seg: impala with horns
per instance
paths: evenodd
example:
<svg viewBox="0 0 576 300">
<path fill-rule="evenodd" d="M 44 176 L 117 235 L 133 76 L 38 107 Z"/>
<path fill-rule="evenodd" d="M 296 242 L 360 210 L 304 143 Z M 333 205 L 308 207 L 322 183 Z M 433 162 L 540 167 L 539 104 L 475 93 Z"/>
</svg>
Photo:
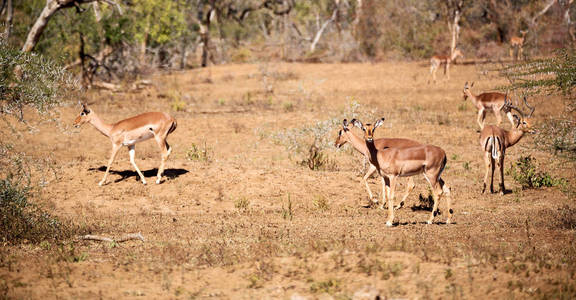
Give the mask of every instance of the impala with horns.
<svg viewBox="0 0 576 300">
<path fill-rule="evenodd" d="M 524 97 L 524 103 L 531 111 L 527 114 L 514 106 L 508 101 L 505 104 L 507 108 L 512 109 L 518 112 L 520 116 L 514 114 L 513 116 L 516 122 L 514 129 L 510 130 L 505 130 L 499 127 L 491 125 L 484 127 L 480 134 L 480 144 L 484 153 L 484 158 L 486 170 L 482 192 L 485 193 L 489 174 L 491 172 L 490 187 L 490 192 L 494 193 L 493 185 L 494 179 L 495 163 L 499 167 L 500 173 L 500 194 L 504 195 L 505 191 L 504 178 L 504 161 L 506 150 L 519 142 L 526 132 L 531 132 L 529 121 L 536 107 L 530 107 Z"/>
<path fill-rule="evenodd" d="M 505 106 L 505 102 L 511 98 L 506 94 L 495 92 L 488 92 L 475 95 L 471 92 L 471 88 L 475 85 L 473 81 L 470 85 L 466 81 L 463 91 L 463 100 L 465 101 L 469 98 L 474 106 L 478 109 L 477 123 L 478 123 L 481 129 L 483 129 L 485 125 L 486 110 L 492 110 L 497 120 L 497 127 L 501 124 L 502 120 L 501 113 L 504 112 L 513 126 L 515 125 L 514 120 L 509 107 Z"/>
<path fill-rule="evenodd" d="M 423 174 L 429 183 L 431 187 L 434 202 L 432 211 L 427 221 L 431 225 L 437 212 L 440 199 L 445 193 L 447 200 L 447 207 L 449 212 L 446 223 L 450 225 L 453 212 L 451 205 L 450 189 L 440 176 L 445 168 L 447 161 L 446 155 L 444 150 L 436 146 L 430 145 L 424 145 L 401 149 L 395 148 L 388 148 L 381 150 L 377 149 L 374 143 L 374 131 L 383 124 L 384 117 L 373 124 L 363 124 L 357 120 L 352 120 L 353 124 L 360 128 L 364 131 L 364 139 L 369 152 L 370 162 L 376 167 L 377 171 L 381 178 L 382 184 L 383 203 L 388 199 L 388 218 L 386 222 L 386 226 L 392 226 L 394 219 L 394 207 L 393 202 L 394 198 L 396 181 L 397 177 L 405 177 Z M 383 209 L 383 204 L 379 208 Z"/>
<path fill-rule="evenodd" d="M 351 131 L 353 124 L 345 119 L 343 121 L 342 128 L 339 130 L 337 138 L 335 142 L 335 147 L 339 148 L 348 142 L 352 145 L 354 149 L 361 153 L 365 158 L 369 160 L 370 156 L 369 150 L 363 138 L 359 137 Z M 374 140 L 375 149 L 382 150 L 389 148 L 407 148 L 421 145 L 420 143 L 412 140 L 400 138 L 382 138 Z M 363 182 L 369 195 L 370 199 L 368 205 L 379 202 L 374 197 L 367 180 L 377 169 L 374 165 L 370 163 L 369 168 L 363 178 Z M 406 190 L 401 202 L 394 208 L 396 209 L 401 208 L 409 194 L 415 188 L 413 177 L 409 177 Z"/>
<path fill-rule="evenodd" d="M 112 145 L 111 155 L 103 178 L 99 183 L 100 187 L 105 184 L 111 166 L 118 152 L 122 146 L 128 147 L 129 151 L 130 161 L 137 172 L 143 184 L 147 184 L 145 178 L 135 162 L 135 144 L 149 139 L 154 138 L 161 150 L 161 163 L 158 170 L 156 183 L 160 184 L 166 161 L 170 154 L 172 149 L 166 141 L 168 135 L 176 129 L 177 125 L 176 120 L 168 114 L 159 112 L 151 112 L 145 113 L 111 124 L 106 123 L 92 110 L 82 103 L 82 110 L 80 114 L 74 121 L 74 126 L 79 127 L 85 123 L 89 123 L 97 129 L 102 134 L 110 138 Z"/>
<path fill-rule="evenodd" d="M 450 65 L 452 61 L 453 61 L 458 57 L 463 57 L 463 53 L 459 49 L 455 49 L 453 53 L 450 55 L 437 55 L 433 56 L 430 60 L 431 65 L 430 70 L 431 75 L 434 83 L 436 82 L 436 73 L 438 69 L 441 65 L 444 65 L 444 73 L 447 77 L 448 81 L 450 79 L 449 70 Z"/>
</svg>

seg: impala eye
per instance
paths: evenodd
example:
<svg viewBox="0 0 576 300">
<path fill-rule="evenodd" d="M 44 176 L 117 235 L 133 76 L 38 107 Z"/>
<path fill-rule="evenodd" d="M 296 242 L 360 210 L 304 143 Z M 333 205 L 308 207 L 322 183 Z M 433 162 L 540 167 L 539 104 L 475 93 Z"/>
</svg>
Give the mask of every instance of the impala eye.
<svg viewBox="0 0 576 300">
<path fill-rule="evenodd" d="M 82 111 L 81 116 L 84 116 L 86 114 L 83 112 Z"/>
</svg>

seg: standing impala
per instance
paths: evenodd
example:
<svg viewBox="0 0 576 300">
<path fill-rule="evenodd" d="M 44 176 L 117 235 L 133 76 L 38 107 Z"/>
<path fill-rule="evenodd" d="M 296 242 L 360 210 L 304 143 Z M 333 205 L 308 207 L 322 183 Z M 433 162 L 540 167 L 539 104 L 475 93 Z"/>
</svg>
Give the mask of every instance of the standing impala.
<svg viewBox="0 0 576 300">
<path fill-rule="evenodd" d="M 500 125 L 502 121 L 501 112 L 504 112 L 508 118 L 513 127 L 515 125 L 514 121 L 509 107 L 504 105 L 507 98 L 509 101 L 509 97 L 505 94 L 496 92 L 488 92 L 477 95 L 473 94 L 470 89 L 475 85 L 473 81 L 469 87 L 468 82 L 466 82 L 463 91 L 463 96 L 464 102 L 468 97 L 473 104 L 478 110 L 477 122 L 482 130 L 485 126 L 484 124 L 486 109 L 492 110 L 497 120 L 497 125 Z"/>
<path fill-rule="evenodd" d="M 383 124 L 384 118 L 376 121 L 374 125 L 370 124 L 363 125 L 359 120 L 353 120 L 352 122 L 364 131 L 365 142 L 370 154 L 370 161 L 377 169 L 382 181 L 382 188 L 383 202 L 380 208 L 383 209 L 383 204 L 388 197 L 388 218 L 386 222 L 386 226 L 391 226 L 394 219 L 394 207 L 393 203 L 397 177 L 405 177 L 423 174 L 431 186 L 434 202 L 432 211 L 427 223 L 431 224 L 437 212 L 438 204 L 442 195 L 446 193 L 449 214 L 446 223 L 450 224 L 453 213 L 451 205 L 450 189 L 440 177 L 446 165 L 447 159 L 444 150 L 436 146 L 430 145 L 424 145 L 401 149 L 395 148 L 388 148 L 381 150 L 376 148 L 373 137 L 375 129 L 379 127 Z"/>
<path fill-rule="evenodd" d="M 529 121 L 536 107 L 530 107 L 524 97 L 524 103 L 530 110 L 529 114 L 527 115 L 508 101 L 505 104 L 508 108 L 516 110 L 521 116 L 513 115 L 517 122 L 514 129 L 508 131 L 496 126 L 490 125 L 486 126 L 481 132 L 480 137 L 480 144 L 484 153 L 484 158 L 486 169 L 482 193 L 485 193 L 489 172 L 491 172 L 490 187 L 490 192 L 494 194 L 493 184 L 494 180 L 495 162 L 500 170 L 500 194 L 504 195 L 505 191 L 504 178 L 504 159 L 507 148 L 511 147 L 520 141 L 526 132 L 530 131 L 530 126 Z"/>
<path fill-rule="evenodd" d="M 445 66 L 444 70 L 444 74 L 446 75 L 448 80 L 450 79 L 449 70 L 450 65 L 452 61 L 454 61 L 458 56 L 463 57 L 463 53 L 459 49 L 455 49 L 453 53 L 450 55 L 437 55 L 433 56 L 430 60 L 431 65 L 430 70 L 433 82 L 436 83 L 436 73 L 439 66 L 443 64 Z"/>
<path fill-rule="evenodd" d="M 515 60 L 520 59 L 522 58 L 523 52 L 523 45 L 525 41 L 525 37 L 528 31 L 520 31 L 521 35 L 520 37 L 516 36 L 511 37 L 510 42 L 510 58 Z M 518 55 L 514 56 L 514 50 L 517 49 L 517 54 Z"/>
<path fill-rule="evenodd" d="M 369 161 L 370 156 L 370 152 L 364 140 L 356 135 L 351 131 L 353 124 L 344 119 L 343 121 L 342 128 L 339 130 L 337 138 L 334 145 L 339 148 L 348 142 Z M 375 149 L 382 150 L 389 148 L 406 148 L 416 146 L 420 146 L 421 144 L 412 140 L 400 138 L 382 138 L 374 140 Z M 371 190 L 368 184 L 367 179 L 378 169 L 371 163 L 368 170 L 364 176 L 363 181 L 370 198 L 368 205 L 379 202 L 374 198 Z M 413 178 L 409 177 L 405 194 L 402 199 L 402 200 L 394 209 L 398 209 L 402 207 L 406 199 L 415 186 Z"/>
<path fill-rule="evenodd" d="M 135 153 L 135 144 L 149 139 L 154 138 L 161 150 L 161 164 L 157 174 L 157 178 L 156 183 L 159 184 L 165 167 L 165 162 L 170 154 L 172 149 L 168 144 L 166 140 L 167 136 L 175 130 L 177 125 L 176 120 L 168 114 L 159 112 L 151 112 L 145 113 L 126 119 L 120 121 L 114 124 L 107 124 L 92 110 L 82 104 L 82 111 L 78 117 L 74 120 L 74 126 L 79 127 L 85 123 L 89 123 L 105 136 L 109 137 L 112 143 L 112 149 L 110 158 L 103 178 L 99 183 L 100 187 L 105 184 L 111 166 L 118 152 L 122 146 L 127 146 L 129 150 L 130 161 L 140 177 L 143 184 L 147 184 L 145 178 L 140 170 L 134 161 Z"/>
</svg>

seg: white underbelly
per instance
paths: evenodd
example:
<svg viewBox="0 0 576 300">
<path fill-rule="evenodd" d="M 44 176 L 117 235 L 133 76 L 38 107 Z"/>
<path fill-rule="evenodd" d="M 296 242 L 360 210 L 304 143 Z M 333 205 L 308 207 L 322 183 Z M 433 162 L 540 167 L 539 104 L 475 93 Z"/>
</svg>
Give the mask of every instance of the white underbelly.
<svg viewBox="0 0 576 300">
<path fill-rule="evenodd" d="M 149 132 L 146 132 L 141 135 L 134 137 L 125 137 L 124 141 L 121 143 L 125 146 L 130 146 L 135 144 L 149 139 L 153 137 L 153 136 L 152 132 L 148 131 Z"/>
</svg>

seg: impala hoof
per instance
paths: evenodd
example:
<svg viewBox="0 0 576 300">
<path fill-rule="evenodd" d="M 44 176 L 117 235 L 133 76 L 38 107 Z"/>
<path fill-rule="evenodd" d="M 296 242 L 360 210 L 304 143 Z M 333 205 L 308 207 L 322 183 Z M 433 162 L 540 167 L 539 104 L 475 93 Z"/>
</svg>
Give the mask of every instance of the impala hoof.
<svg viewBox="0 0 576 300">
<path fill-rule="evenodd" d="M 142 180 L 142 184 L 145 185 L 147 185 L 147 182 L 144 180 Z"/>
<path fill-rule="evenodd" d="M 427 224 L 431 225 L 433 223 L 430 219 L 429 221 L 428 219 Z"/>
<path fill-rule="evenodd" d="M 157 179 L 155 182 L 156 184 L 160 184 L 161 183 L 161 179 Z"/>
<path fill-rule="evenodd" d="M 392 222 L 391 221 L 387 221 L 386 224 L 387 227 L 392 227 Z"/>
<path fill-rule="evenodd" d="M 98 183 L 99 186 L 103 186 L 105 182 L 102 181 Z"/>
</svg>

